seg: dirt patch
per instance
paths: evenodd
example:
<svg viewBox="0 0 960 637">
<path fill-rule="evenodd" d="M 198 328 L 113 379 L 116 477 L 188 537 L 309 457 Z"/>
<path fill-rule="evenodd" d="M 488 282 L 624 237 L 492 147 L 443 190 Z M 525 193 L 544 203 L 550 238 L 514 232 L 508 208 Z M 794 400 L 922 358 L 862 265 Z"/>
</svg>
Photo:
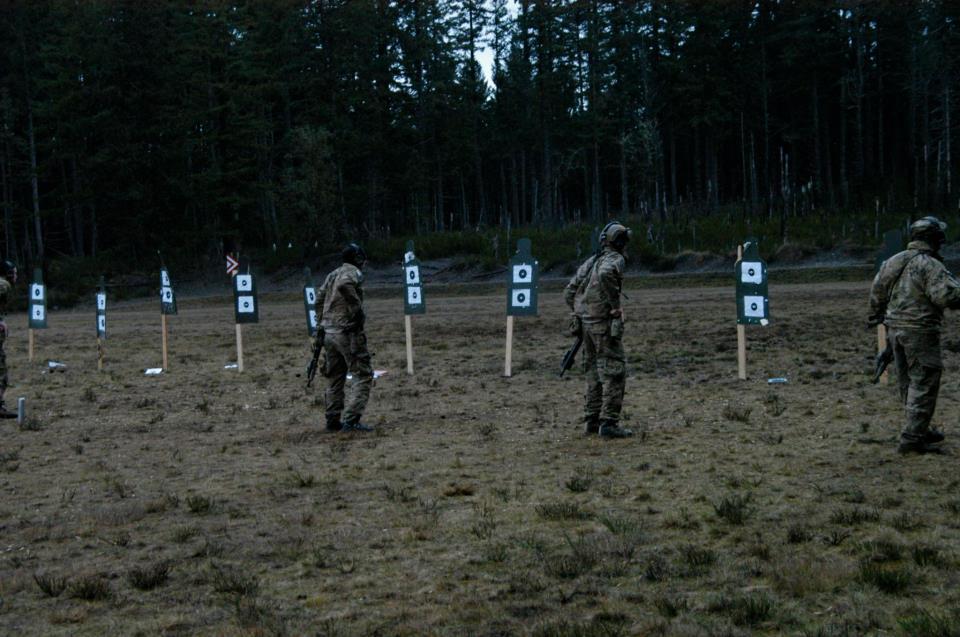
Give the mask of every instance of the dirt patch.
<svg viewBox="0 0 960 637">
<path fill-rule="evenodd" d="M 614 443 L 580 435 L 582 376 L 579 367 L 557 379 L 567 313 L 557 289 L 544 289 L 540 317 L 516 320 L 514 378 L 503 379 L 504 292 L 428 296 L 429 315 L 414 318 L 416 376 L 406 376 L 401 296 L 373 299 L 368 306 L 369 340 L 376 368 L 390 370 L 375 386 L 367 419 L 378 431 L 367 436 L 323 434 L 322 386 L 305 391 L 303 373 L 309 352 L 299 299 L 265 296 L 259 325 L 245 328 L 245 373 L 223 368 L 236 357 L 230 302 L 184 300 L 171 325 L 171 370 L 152 378 L 141 372 L 160 363 L 157 303 L 127 303 L 110 311 L 105 371 L 97 374 L 92 312 L 54 313 L 37 339 L 38 357 L 67 363 L 65 374 L 25 362 L 25 316 L 13 315 L 7 347 L 14 397 L 24 395 L 40 429 L 21 430 L 6 420 L 0 448 L 0 598 L 0 632 L 7 634 L 525 634 L 858 634 L 899 631 L 898 620 L 922 621 L 924 608 L 948 623 L 960 600 L 955 580 L 960 512 L 953 446 L 936 456 L 902 458 L 893 453 L 901 415 L 893 388 L 868 384 L 875 334 L 864 329 L 867 282 L 771 287 L 772 326 L 749 330 L 749 381 L 736 381 L 735 311 L 731 288 L 644 289 L 630 280 L 626 345 L 631 364 L 624 418 L 638 436 Z M 948 349 L 938 424 L 956 421 L 959 355 Z M 789 378 L 787 385 L 767 386 L 773 376 Z"/>
</svg>

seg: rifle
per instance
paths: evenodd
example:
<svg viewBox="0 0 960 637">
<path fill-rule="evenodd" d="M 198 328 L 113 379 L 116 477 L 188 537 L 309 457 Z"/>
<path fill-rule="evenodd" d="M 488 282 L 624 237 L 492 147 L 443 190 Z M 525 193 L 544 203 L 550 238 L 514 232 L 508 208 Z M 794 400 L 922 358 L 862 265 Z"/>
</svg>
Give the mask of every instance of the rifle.
<svg viewBox="0 0 960 637">
<path fill-rule="evenodd" d="M 307 387 L 309 388 L 317 373 L 319 365 L 319 360 L 322 349 L 325 336 L 325 332 L 323 327 L 318 327 L 312 349 L 312 357 L 308 365 L 306 374 L 307 376 Z"/>
<path fill-rule="evenodd" d="M 889 364 L 894 358 L 893 349 L 889 341 L 888 341 L 885 349 L 876 356 L 875 361 L 875 372 L 872 381 L 873 385 L 877 383 Z"/>
<path fill-rule="evenodd" d="M 577 354 L 583 343 L 583 333 L 582 329 L 577 336 L 577 339 L 573 345 L 565 354 L 562 360 L 559 377 L 560 375 L 561 379 L 566 371 L 572 368 Z"/>
</svg>

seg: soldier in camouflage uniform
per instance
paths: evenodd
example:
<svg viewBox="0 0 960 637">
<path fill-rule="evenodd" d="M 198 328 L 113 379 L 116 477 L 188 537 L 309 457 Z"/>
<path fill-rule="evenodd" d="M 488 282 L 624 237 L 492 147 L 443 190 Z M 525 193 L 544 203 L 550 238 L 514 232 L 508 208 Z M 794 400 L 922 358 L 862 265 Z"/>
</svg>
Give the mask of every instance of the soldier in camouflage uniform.
<svg viewBox="0 0 960 637">
<path fill-rule="evenodd" d="M 317 304 L 321 326 L 324 334 L 322 371 L 328 382 L 326 393 L 326 428 L 331 431 L 372 431 L 371 427 L 361 424 L 360 419 L 368 401 L 373 380 L 373 372 L 364 329 L 365 315 L 363 309 L 362 270 L 367 255 L 357 244 L 350 244 L 343 252 L 343 264 L 328 275 L 318 293 Z M 345 405 L 345 389 L 348 372 L 352 377 Z"/>
<path fill-rule="evenodd" d="M 600 236 L 601 250 L 583 263 L 565 288 L 565 300 L 579 322 L 583 337 L 584 360 L 587 371 L 587 386 L 584 418 L 586 434 L 597 434 L 609 438 L 620 438 L 632 435 L 632 431 L 618 426 L 625 388 L 626 360 L 622 339 L 625 317 L 621 304 L 621 289 L 625 264 L 624 253 L 630 234 L 629 229 L 615 221 L 606 226 Z"/>
<path fill-rule="evenodd" d="M 17 280 L 17 266 L 9 260 L 0 261 L 0 418 L 16 418 L 16 413 L 7 410 L 4 405 L 4 395 L 8 385 L 8 374 L 4 346 L 7 334 L 7 326 L 2 315 L 6 314 L 8 300 L 13 290 L 13 286 Z"/>
<path fill-rule="evenodd" d="M 870 296 L 871 324 L 885 323 L 888 329 L 888 339 L 893 351 L 900 393 L 906 412 L 906 423 L 901 434 L 899 452 L 920 452 L 931 451 L 931 446 L 944 440 L 943 434 L 931 428 L 930 424 L 936 405 L 942 370 L 940 334 L 944 309 L 960 309 L 960 282 L 943 265 L 939 250 L 945 241 L 946 224 L 933 217 L 924 217 L 910 226 L 910 242 L 906 249 L 885 261 L 874 279 Z"/>
</svg>

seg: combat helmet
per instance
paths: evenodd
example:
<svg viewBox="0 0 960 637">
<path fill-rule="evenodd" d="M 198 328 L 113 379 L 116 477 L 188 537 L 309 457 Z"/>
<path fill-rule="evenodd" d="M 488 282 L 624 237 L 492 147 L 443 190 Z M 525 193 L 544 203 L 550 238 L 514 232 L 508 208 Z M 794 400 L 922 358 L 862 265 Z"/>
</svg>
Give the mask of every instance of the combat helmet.
<svg viewBox="0 0 960 637">
<path fill-rule="evenodd" d="M 600 234 L 599 239 L 601 245 L 608 245 L 621 252 L 631 237 L 631 230 L 617 221 L 612 221 L 603 228 Z"/>
<path fill-rule="evenodd" d="M 8 277 L 11 273 L 17 269 L 17 265 L 10 260 L 6 259 L 0 261 L 0 276 L 4 277 Z"/>
<path fill-rule="evenodd" d="M 946 223 L 941 221 L 933 216 L 926 216 L 912 223 L 910 227 L 910 240 L 922 240 L 928 242 L 935 250 L 945 243 L 946 239 L 945 231 L 947 227 Z"/>
<path fill-rule="evenodd" d="M 362 268 L 364 263 L 367 261 L 367 256 L 363 248 L 356 243 L 350 243 L 342 250 L 342 258 L 344 263 L 352 264 L 358 268 Z"/>
</svg>

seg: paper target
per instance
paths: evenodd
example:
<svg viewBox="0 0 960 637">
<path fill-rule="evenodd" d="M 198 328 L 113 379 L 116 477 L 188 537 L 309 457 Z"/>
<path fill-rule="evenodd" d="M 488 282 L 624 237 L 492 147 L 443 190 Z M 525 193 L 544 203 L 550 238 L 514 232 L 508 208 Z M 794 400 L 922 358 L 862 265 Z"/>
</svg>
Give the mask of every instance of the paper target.
<svg viewBox="0 0 960 637">
<path fill-rule="evenodd" d="M 308 305 L 312 306 L 316 304 L 316 293 L 315 288 L 307 287 L 305 290 L 305 300 Z"/>
<path fill-rule="evenodd" d="M 407 251 L 404 256 L 404 262 L 407 263 L 414 260 L 415 256 L 413 251 Z"/>
<path fill-rule="evenodd" d="M 105 334 L 106 330 L 106 317 L 102 315 L 97 317 L 97 330 L 100 335 Z"/>
<path fill-rule="evenodd" d="M 45 307 L 42 305 L 33 305 L 31 309 L 31 317 L 33 321 L 41 322 L 45 320 Z"/>
<path fill-rule="evenodd" d="M 171 286 L 169 274 L 166 270 L 161 270 L 161 287 L 169 287 Z"/>
<path fill-rule="evenodd" d="M 531 290 L 524 288 L 512 290 L 512 299 L 511 303 L 513 307 L 523 308 L 527 308 L 531 306 Z"/>
<path fill-rule="evenodd" d="M 533 269 L 531 265 L 525 264 L 513 266 L 513 284 L 527 284 L 531 282 L 533 273 Z"/>
<path fill-rule="evenodd" d="M 316 310 L 309 310 L 309 325 L 312 330 L 316 330 L 318 326 L 317 315 Z"/>
<path fill-rule="evenodd" d="M 102 311 L 106 309 L 106 295 L 103 293 L 97 293 L 97 309 Z"/>
<path fill-rule="evenodd" d="M 168 287 L 161 288 L 161 298 L 162 302 L 168 304 L 173 302 L 173 292 L 172 288 Z"/>
<path fill-rule="evenodd" d="M 255 297 L 247 295 L 238 296 L 237 303 L 238 312 L 244 314 L 251 314 L 255 312 Z"/>
<path fill-rule="evenodd" d="M 761 296 L 744 296 L 743 300 L 744 306 L 744 316 L 751 318 L 763 318 L 765 315 L 765 299 Z"/>
<path fill-rule="evenodd" d="M 412 306 L 414 305 L 418 305 L 422 302 L 421 291 L 421 287 L 407 287 L 407 303 Z"/>
<path fill-rule="evenodd" d="M 405 268 L 406 274 L 406 281 L 407 285 L 420 285 L 420 277 L 419 266 L 410 266 Z"/>
<path fill-rule="evenodd" d="M 762 263 L 750 261 L 751 262 L 744 261 L 741 265 L 741 280 L 743 283 L 758 284 L 762 283 L 763 279 L 763 268 Z"/>
<path fill-rule="evenodd" d="M 253 283 L 252 276 L 248 274 L 242 275 L 237 275 L 235 279 L 236 283 L 236 288 L 238 292 L 248 292 L 252 291 Z"/>
<path fill-rule="evenodd" d="M 45 293 L 45 286 L 41 284 L 31 284 L 30 289 L 30 296 L 32 301 L 43 301 Z"/>
</svg>

